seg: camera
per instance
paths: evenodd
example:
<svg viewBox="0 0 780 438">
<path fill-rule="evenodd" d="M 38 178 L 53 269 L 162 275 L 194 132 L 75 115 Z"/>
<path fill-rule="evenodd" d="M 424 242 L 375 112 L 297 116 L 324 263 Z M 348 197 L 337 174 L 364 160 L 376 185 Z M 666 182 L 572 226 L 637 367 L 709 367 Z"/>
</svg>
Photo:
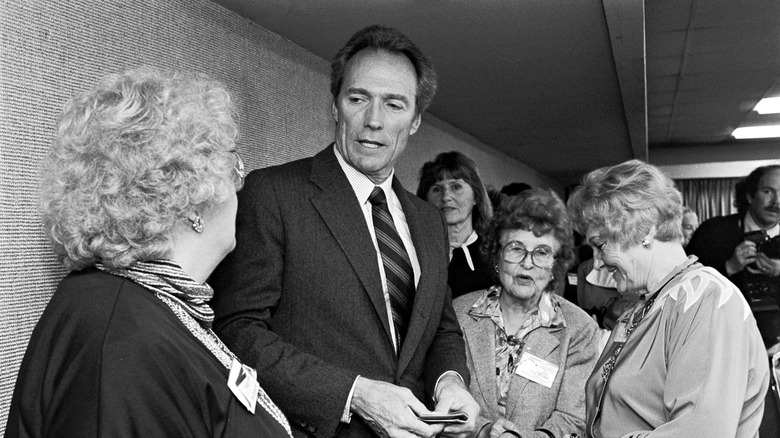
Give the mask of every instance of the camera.
<svg viewBox="0 0 780 438">
<path fill-rule="evenodd" d="M 774 259 L 780 259 L 780 235 L 771 238 L 763 231 L 752 231 L 754 232 L 749 232 L 744 235 L 744 239 L 755 243 L 757 251 L 763 253 L 768 257 Z"/>
</svg>

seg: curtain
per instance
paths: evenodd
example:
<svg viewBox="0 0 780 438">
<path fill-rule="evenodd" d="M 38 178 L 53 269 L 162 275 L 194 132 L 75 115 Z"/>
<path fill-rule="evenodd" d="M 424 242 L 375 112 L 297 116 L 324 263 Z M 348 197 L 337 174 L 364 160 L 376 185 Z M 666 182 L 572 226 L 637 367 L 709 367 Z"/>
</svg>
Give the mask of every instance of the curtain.
<svg viewBox="0 0 780 438">
<path fill-rule="evenodd" d="M 710 179 L 683 179 L 675 180 L 676 186 L 681 193 L 683 198 L 683 204 L 696 212 L 701 223 L 702 222 L 712 217 L 727 215 L 736 213 L 736 209 L 733 205 L 734 193 L 734 185 L 743 178 L 712 178 Z"/>
</svg>

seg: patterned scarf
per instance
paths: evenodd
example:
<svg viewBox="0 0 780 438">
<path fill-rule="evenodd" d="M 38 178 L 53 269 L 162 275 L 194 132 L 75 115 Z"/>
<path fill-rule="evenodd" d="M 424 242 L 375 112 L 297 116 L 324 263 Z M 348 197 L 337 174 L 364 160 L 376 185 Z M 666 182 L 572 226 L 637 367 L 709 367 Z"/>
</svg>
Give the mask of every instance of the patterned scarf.
<svg viewBox="0 0 780 438">
<path fill-rule="evenodd" d="M 165 260 L 157 260 L 148 262 L 139 261 L 124 269 L 113 269 L 100 264 L 96 264 L 99 270 L 115 275 L 127 278 L 147 288 L 172 300 L 180 305 L 194 318 L 206 328 L 211 328 L 214 318 L 214 312 L 207 303 L 213 297 L 214 291 L 208 284 L 199 284 L 193 280 L 173 261 Z"/>
<path fill-rule="evenodd" d="M 152 291 L 160 300 L 164 302 L 191 333 L 216 357 L 223 366 L 230 370 L 236 357 L 211 329 L 214 318 L 213 311 L 207 303 L 213 296 L 213 290 L 208 284 L 199 284 L 191 278 L 174 262 L 167 260 L 159 260 L 147 262 L 137 262 L 125 269 L 113 269 L 100 264 L 95 265 L 100 271 L 127 278 Z M 290 426 L 285 416 L 265 392 L 262 387 L 259 386 L 257 402 L 275 419 L 284 427 L 290 437 L 292 437 Z"/>
</svg>

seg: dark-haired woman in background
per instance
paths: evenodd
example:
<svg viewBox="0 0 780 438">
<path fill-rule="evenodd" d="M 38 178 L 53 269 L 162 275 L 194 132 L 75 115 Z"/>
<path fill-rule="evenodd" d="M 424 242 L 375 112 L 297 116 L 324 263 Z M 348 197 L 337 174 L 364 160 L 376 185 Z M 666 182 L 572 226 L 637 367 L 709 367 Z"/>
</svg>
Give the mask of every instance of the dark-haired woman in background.
<svg viewBox="0 0 780 438">
<path fill-rule="evenodd" d="M 416 195 L 438 207 L 448 226 L 450 249 L 450 258 L 448 283 L 454 298 L 469 292 L 486 288 L 493 284 L 489 268 L 480 252 L 481 238 L 492 216 L 492 205 L 473 160 L 458 152 L 452 151 L 437 155 L 435 159 L 424 164 L 420 172 L 420 181 Z"/>
<path fill-rule="evenodd" d="M 466 341 L 467 361 L 471 375 L 470 391 L 481 407 L 478 425 L 482 427 L 479 437 L 567 437 L 571 434 L 582 434 L 584 430 L 585 410 L 584 384 L 594 365 L 598 355 L 597 325 L 582 309 L 553 293 L 556 283 L 565 280 L 567 269 L 574 259 L 571 223 L 563 202 L 551 191 L 534 188 L 503 199 L 485 236 L 485 247 L 495 267 L 498 284 L 488 289 L 467 294 L 456 299 L 453 304 Z"/>
<path fill-rule="evenodd" d="M 21 365 L 11 405 L 5 437 L 290 437 L 288 421 L 255 381 L 254 370 L 242 364 L 210 329 L 214 316 L 208 302 L 214 291 L 204 282 L 216 266 L 235 246 L 236 191 L 243 185 L 243 165 L 235 150 L 236 129 L 231 99 L 222 85 L 203 76 L 143 68 L 105 77 L 96 86 L 71 98 L 60 119 L 51 150 L 44 163 L 41 199 L 45 229 L 61 262 L 73 271 L 62 280 L 34 330 Z"/>
</svg>

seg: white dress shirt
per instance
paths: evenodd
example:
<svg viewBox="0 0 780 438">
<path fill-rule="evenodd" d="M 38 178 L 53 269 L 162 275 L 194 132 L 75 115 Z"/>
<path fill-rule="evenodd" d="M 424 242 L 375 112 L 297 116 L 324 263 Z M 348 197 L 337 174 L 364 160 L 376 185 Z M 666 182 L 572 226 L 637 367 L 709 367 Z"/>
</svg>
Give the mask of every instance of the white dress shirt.
<svg viewBox="0 0 780 438">
<path fill-rule="evenodd" d="M 352 187 L 363 212 L 365 220 L 375 248 L 385 303 L 392 339 L 396 340 L 395 331 L 392 316 L 392 310 L 382 258 L 378 245 L 373 224 L 372 205 L 369 200 L 370 195 L 377 184 L 345 162 L 338 149 L 334 148 L 337 159 Z M 389 210 L 393 219 L 394 225 L 400 237 L 409 256 L 413 271 L 415 288 L 419 282 L 420 274 L 420 264 L 411 237 L 406 218 L 396 194 L 392 188 L 392 183 L 394 172 L 392 170 L 390 176 L 378 186 L 382 188 L 386 197 Z M 394 341 L 393 345 L 397 354 L 400 347 Z"/>
</svg>

